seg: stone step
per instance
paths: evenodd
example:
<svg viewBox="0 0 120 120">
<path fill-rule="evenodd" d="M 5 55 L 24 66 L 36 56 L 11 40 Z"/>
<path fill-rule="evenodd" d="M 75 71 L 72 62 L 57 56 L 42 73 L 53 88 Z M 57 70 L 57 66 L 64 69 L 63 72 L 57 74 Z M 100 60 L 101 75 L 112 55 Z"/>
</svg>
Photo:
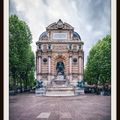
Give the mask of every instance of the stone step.
<svg viewBox="0 0 120 120">
<path fill-rule="evenodd" d="M 48 91 L 74 91 L 74 88 L 70 87 L 49 87 L 45 90 Z"/>
<path fill-rule="evenodd" d="M 52 84 L 55 85 L 64 85 L 68 83 L 65 81 L 61 81 L 55 80 L 57 81 L 53 81 Z"/>
<path fill-rule="evenodd" d="M 74 96 L 75 95 L 74 91 L 46 91 L 46 96 Z"/>
<path fill-rule="evenodd" d="M 75 94 L 74 88 L 72 87 L 48 87 L 46 90 L 46 96 L 74 96 Z"/>
</svg>

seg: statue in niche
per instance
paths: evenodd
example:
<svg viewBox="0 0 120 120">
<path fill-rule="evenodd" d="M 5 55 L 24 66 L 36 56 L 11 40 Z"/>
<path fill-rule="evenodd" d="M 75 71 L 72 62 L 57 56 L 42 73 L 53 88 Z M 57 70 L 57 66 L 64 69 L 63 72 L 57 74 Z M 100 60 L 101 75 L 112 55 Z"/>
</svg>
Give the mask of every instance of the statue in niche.
<svg viewBox="0 0 120 120">
<path fill-rule="evenodd" d="M 39 50 L 41 50 L 41 43 L 39 46 Z"/>
<path fill-rule="evenodd" d="M 58 61 L 56 66 L 57 74 L 57 75 L 60 74 L 64 75 L 64 64 L 61 60 L 59 63 Z"/>
<path fill-rule="evenodd" d="M 51 49 L 51 44 L 48 44 L 48 49 Z"/>
<path fill-rule="evenodd" d="M 79 45 L 79 49 L 81 49 L 81 45 Z"/>
<path fill-rule="evenodd" d="M 69 48 L 71 51 L 72 47 L 72 44 L 69 44 Z"/>
</svg>

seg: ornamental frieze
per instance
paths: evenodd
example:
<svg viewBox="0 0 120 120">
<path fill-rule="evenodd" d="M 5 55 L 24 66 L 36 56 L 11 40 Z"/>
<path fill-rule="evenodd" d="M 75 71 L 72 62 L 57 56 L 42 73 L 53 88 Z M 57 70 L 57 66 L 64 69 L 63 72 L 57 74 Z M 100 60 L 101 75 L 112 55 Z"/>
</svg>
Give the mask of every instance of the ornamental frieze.
<svg viewBox="0 0 120 120">
<path fill-rule="evenodd" d="M 53 50 L 59 51 L 63 51 L 67 50 L 67 46 L 62 44 L 60 45 L 53 45 Z"/>
</svg>

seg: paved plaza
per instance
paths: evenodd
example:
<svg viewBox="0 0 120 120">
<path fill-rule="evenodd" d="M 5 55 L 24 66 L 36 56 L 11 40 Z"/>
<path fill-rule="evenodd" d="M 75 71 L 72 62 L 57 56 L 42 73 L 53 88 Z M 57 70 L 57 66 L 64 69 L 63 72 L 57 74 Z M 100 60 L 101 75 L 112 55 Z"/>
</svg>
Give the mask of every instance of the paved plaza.
<svg viewBox="0 0 120 120">
<path fill-rule="evenodd" d="M 85 94 L 86 95 L 71 97 L 41 97 L 37 96 L 34 94 L 21 94 L 14 96 L 10 96 L 10 120 L 110 120 L 111 118 L 111 97 L 109 96 L 89 95 Z"/>
</svg>

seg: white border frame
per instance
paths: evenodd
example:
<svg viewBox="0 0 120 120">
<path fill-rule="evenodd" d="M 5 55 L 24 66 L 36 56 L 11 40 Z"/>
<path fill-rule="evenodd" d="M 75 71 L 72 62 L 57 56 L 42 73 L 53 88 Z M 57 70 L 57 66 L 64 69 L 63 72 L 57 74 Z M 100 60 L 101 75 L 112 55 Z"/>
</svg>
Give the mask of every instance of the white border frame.
<svg viewBox="0 0 120 120">
<path fill-rule="evenodd" d="M 9 1 L 7 0 L 2 1 L 4 2 L 4 82 L 3 80 L 4 86 L 4 112 L 3 110 L 4 114 L 4 120 L 9 120 L 9 32 L 8 34 L 9 28 Z"/>
<path fill-rule="evenodd" d="M 4 0 L 4 120 L 9 120 L 9 80 L 8 82 L 9 78 L 9 31 L 8 33 L 9 29 L 9 22 L 8 24 L 9 18 L 9 0 Z M 111 44 L 112 50 L 112 65 L 111 63 L 112 67 L 111 69 L 112 73 L 112 82 L 111 80 L 112 86 L 111 103 L 111 118 L 112 120 L 116 120 L 116 92 L 117 94 L 116 87 L 117 87 L 116 84 L 116 0 L 111 0 L 111 30 L 112 46 Z"/>
</svg>

